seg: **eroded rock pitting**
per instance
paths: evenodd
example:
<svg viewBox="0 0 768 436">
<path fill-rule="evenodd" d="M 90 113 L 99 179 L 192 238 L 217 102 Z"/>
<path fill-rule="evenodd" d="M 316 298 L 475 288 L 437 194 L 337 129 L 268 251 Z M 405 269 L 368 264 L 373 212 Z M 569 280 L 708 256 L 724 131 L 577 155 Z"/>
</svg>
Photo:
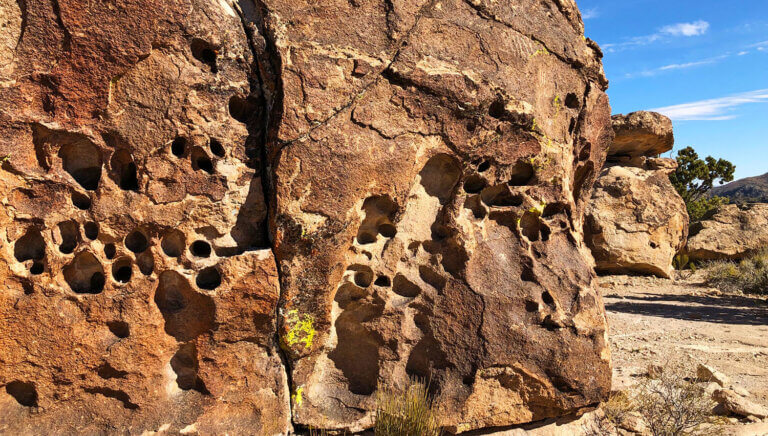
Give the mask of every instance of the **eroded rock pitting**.
<svg viewBox="0 0 768 436">
<path fill-rule="evenodd" d="M 0 431 L 102 432 L 106 429 L 241 434 L 285 434 L 291 426 L 359 430 L 373 425 L 374 393 L 381 382 L 403 387 L 410 376 L 428 379 L 441 424 L 452 431 L 514 425 L 571 413 L 604 399 L 610 388 L 610 363 L 604 313 L 581 234 L 584 206 L 612 135 L 599 48 L 585 37 L 577 6 L 570 0 L 524 1 L 514 7 L 481 0 L 330 2 L 176 0 L 159 4 L 142 0 L 85 6 L 82 2 L 26 0 L 12 31 L 19 37 L 10 62 L 1 64 L 3 102 L 0 147 L 4 207 L 0 269 L 6 284 L 0 300 L 0 350 L 0 413 Z"/>
</svg>

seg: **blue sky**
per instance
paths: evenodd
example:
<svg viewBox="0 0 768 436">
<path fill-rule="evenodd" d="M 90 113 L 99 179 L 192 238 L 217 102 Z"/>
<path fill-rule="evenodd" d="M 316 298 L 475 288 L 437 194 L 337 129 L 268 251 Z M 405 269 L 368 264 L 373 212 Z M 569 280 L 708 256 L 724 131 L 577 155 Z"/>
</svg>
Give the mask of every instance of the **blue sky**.
<svg viewBox="0 0 768 436">
<path fill-rule="evenodd" d="M 690 145 L 702 156 L 710 155 L 727 159 L 736 164 L 736 179 L 768 173 L 768 0 L 577 0 L 585 22 L 586 35 L 599 43 L 603 49 L 606 74 L 610 82 L 609 94 L 613 113 L 626 113 L 638 110 L 656 110 L 672 117 L 675 127 L 675 150 Z"/>
</svg>

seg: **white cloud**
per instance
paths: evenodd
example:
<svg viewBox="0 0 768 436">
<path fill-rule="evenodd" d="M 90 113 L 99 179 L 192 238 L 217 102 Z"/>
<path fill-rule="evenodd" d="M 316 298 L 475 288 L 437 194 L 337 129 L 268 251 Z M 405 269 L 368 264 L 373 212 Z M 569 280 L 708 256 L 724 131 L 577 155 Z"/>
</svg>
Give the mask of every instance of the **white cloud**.
<svg viewBox="0 0 768 436">
<path fill-rule="evenodd" d="M 763 89 L 719 98 L 718 98 L 652 109 L 651 111 L 662 113 L 674 120 L 699 120 L 714 121 L 734 119 L 737 116 L 732 112 L 744 104 L 757 103 L 768 103 L 768 89 Z"/>
<path fill-rule="evenodd" d="M 678 23 L 665 26 L 655 33 L 648 35 L 632 37 L 625 41 L 620 43 L 612 43 L 601 45 L 605 52 L 614 52 L 633 47 L 642 46 L 650 44 L 665 38 L 676 37 L 687 37 L 700 36 L 704 34 L 708 31 L 710 24 L 702 20 L 689 23 Z"/>
<path fill-rule="evenodd" d="M 682 70 L 715 63 L 719 61 L 728 58 L 729 54 L 719 56 L 692 62 L 671 64 L 663 66 L 650 70 L 646 70 L 636 73 L 629 73 L 625 75 L 625 78 L 641 77 L 652 77 L 664 72 L 675 70 Z"/>
<path fill-rule="evenodd" d="M 738 56 L 743 56 L 749 54 L 749 51 L 742 51 L 738 53 Z"/>
<path fill-rule="evenodd" d="M 710 26 L 708 22 L 701 20 L 690 23 L 681 23 L 665 26 L 660 30 L 661 33 L 676 36 L 684 36 L 689 37 L 702 35 L 706 33 Z"/>
<path fill-rule="evenodd" d="M 593 19 L 599 17 L 599 10 L 596 8 L 592 8 L 586 10 L 582 12 L 582 19 L 584 20 L 588 20 Z"/>
</svg>

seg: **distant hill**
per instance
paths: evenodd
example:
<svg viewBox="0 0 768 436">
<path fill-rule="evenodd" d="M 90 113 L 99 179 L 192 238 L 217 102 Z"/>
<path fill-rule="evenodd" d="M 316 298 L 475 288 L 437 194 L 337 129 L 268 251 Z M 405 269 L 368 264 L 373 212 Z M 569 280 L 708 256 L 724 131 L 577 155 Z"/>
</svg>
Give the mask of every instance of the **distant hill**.
<svg viewBox="0 0 768 436">
<path fill-rule="evenodd" d="M 729 198 L 732 203 L 746 203 L 751 202 L 764 203 L 768 203 L 768 172 L 766 174 L 759 176 L 742 179 L 711 189 L 710 194 Z"/>
</svg>

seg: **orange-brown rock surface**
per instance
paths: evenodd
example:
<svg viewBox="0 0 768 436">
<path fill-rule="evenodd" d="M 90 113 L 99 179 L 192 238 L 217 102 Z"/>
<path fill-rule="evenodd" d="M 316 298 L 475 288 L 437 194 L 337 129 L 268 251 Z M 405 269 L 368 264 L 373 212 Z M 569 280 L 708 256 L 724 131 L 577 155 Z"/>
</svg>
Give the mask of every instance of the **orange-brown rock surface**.
<svg viewBox="0 0 768 436">
<path fill-rule="evenodd" d="M 0 140 L 2 213 L 0 217 L 0 433 L 82 433 L 286 434 L 292 426 L 356 430 L 372 426 L 377 385 L 404 386 L 409 377 L 428 378 L 441 425 L 452 431 L 521 424 L 571 413 L 603 400 L 610 389 L 610 365 L 604 311 L 582 236 L 583 210 L 613 134 L 598 47 L 584 37 L 579 13 L 573 0 L 504 2 L 367 0 L 279 1 L 128 0 L 121 2 L 0 0 L 0 15 L 9 34 L 0 40 Z"/>
</svg>

